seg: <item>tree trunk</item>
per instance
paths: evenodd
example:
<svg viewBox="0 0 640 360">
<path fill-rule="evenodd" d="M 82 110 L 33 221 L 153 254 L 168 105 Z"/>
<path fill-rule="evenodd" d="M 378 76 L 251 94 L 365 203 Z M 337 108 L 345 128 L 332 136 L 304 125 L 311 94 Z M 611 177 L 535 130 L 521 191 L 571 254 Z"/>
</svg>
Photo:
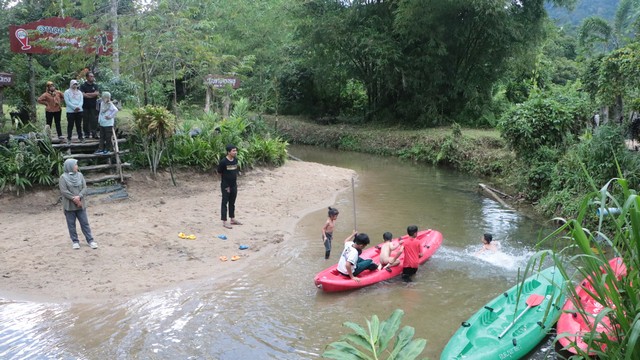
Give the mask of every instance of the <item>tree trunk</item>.
<svg viewBox="0 0 640 360">
<path fill-rule="evenodd" d="M 145 106 L 149 104 L 148 97 L 148 76 L 146 66 L 146 61 L 144 51 L 141 46 L 141 43 L 140 45 L 140 57 L 142 73 L 143 93 L 143 105 Z"/>
<path fill-rule="evenodd" d="M 204 111 L 206 114 L 210 113 L 211 101 L 211 89 L 209 85 L 207 85 L 206 88 L 205 104 Z"/>
<path fill-rule="evenodd" d="M 28 58 L 29 75 L 30 98 L 29 111 L 29 118 L 32 123 L 36 123 L 37 119 L 36 110 L 35 73 L 35 70 L 33 64 L 33 57 L 31 53 L 27 54 Z"/>
<path fill-rule="evenodd" d="M 176 68 L 175 59 L 172 63 L 172 67 L 173 87 L 173 102 L 172 100 L 174 112 L 177 121 L 178 117 L 177 92 L 177 87 L 176 72 Z"/>
<path fill-rule="evenodd" d="M 613 119 L 613 121 L 619 124 L 622 124 L 624 119 L 623 100 L 622 95 L 617 95 L 615 101 Z"/>
<path fill-rule="evenodd" d="M 111 7 L 110 12 L 112 23 L 113 38 L 112 49 L 112 58 L 113 72 L 116 78 L 119 78 L 120 74 L 119 52 L 118 37 L 119 39 L 118 26 L 118 16 L 117 12 L 118 6 L 118 0 L 111 0 Z"/>
</svg>

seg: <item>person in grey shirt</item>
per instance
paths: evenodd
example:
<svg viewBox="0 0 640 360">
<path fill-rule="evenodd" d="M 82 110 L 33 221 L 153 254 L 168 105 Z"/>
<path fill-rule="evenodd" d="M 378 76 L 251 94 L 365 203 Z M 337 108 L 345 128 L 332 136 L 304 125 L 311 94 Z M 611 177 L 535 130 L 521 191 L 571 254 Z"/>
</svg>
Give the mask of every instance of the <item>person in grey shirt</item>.
<svg viewBox="0 0 640 360">
<path fill-rule="evenodd" d="M 64 173 L 60 176 L 59 183 L 59 187 L 62 197 L 62 202 L 67 225 L 72 244 L 72 249 L 79 249 L 80 245 L 76 228 L 76 219 L 80 224 L 81 230 L 85 237 L 87 242 L 92 249 L 97 249 L 98 245 L 94 240 L 91 231 L 86 210 L 87 206 L 86 195 L 87 189 L 86 182 L 82 174 L 78 170 L 78 163 L 76 159 L 67 159 L 64 164 Z"/>
</svg>

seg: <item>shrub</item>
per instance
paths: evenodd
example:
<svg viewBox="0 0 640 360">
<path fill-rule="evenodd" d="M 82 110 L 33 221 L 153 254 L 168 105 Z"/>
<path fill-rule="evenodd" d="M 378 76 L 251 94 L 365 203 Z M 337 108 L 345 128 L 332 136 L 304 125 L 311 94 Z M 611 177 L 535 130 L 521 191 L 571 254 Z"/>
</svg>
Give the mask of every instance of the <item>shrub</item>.
<svg viewBox="0 0 640 360">
<path fill-rule="evenodd" d="M 135 109 L 133 112 L 134 120 L 134 127 L 135 131 L 142 143 L 152 174 L 156 175 L 163 153 L 167 147 L 167 139 L 171 137 L 175 131 L 176 125 L 174 117 L 166 108 L 149 105 L 142 108 Z"/>
<path fill-rule="evenodd" d="M 35 185 L 55 185 L 58 176 L 62 170 L 63 159 L 60 153 L 56 152 L 48 139 L 38 140 L 27 139 L 20 142 L 16 140 L 11 140 L 8 146 L 0 146 L 0 192 L 6 187 L 18 194 Z"/>
</svg>

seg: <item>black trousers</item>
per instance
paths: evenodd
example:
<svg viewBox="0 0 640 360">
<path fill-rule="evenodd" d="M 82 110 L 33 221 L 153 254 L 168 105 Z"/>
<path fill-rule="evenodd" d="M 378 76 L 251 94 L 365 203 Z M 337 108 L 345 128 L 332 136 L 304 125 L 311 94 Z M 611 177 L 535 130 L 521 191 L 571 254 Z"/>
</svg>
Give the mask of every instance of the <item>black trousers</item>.
<svg viewBox="0 0 640 360">
<path fill-rule="evenodd" d="M 112 149 L 112 131 L 113 127 L 111 126 L 99 126 L 100 133 L 100 137 L 98 150 L 107 150 L 111 151 Z"/>
<path fill-rule="evenodd" d="M 237 195 L 237 185 L 229 185 L 221 182 L 222 201 L 221 202 L 221 220 L 227 221 L 227 205 L 228 207 L 228 214 L 231 219 L 235 218 L 235 203 Z"/>
<path fill-rule="evenodd" d="M 67 130 L 68 140 L 70 141 L 72 137 L 74 125 L 75 125 L 77 132 L 79 141 L 83 139 L 82 130 L 82 112 L 72 112 L 74 113 L 67 112 L 67 117 L 68 123 Z"/>
<path fill-rule="evenodd" d="M 87 139 L 91 136 L 96 137 L 99 126 L 98 123 L 98 112 L 95 105 L 83 109 L 83 125 L 84 135 Z"/>
<path fill-rule="evenodd" d="M 50 128 L 52 124 L 55 119 L 55 124 L 56 128 L 57 136 L 60 137 L 62 136 L 61 121 L 61 111 L 54 112 L 50 112 L 46 111 L 45 113 L 46 123 Z"/>
</svg>

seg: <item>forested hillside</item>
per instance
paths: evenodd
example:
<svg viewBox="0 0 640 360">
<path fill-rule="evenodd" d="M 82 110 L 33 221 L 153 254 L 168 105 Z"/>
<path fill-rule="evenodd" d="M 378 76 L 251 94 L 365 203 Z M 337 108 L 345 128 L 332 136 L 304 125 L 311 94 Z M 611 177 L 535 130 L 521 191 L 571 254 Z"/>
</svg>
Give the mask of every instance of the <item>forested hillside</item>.
<svg viewBox="0 0 640 360">
<path fill-rule="evenodd" d="M 569 25 L 575 27 L 579 25 L 585 18 L 592 16 L 597 16 L 605 19 L 612 20 L 614 17 L 620 0 L 578 0 L 575 8 L 571 10 L 561 7 L 554 6 L 553 4 L 548 4 L 546 7 L 550 18 L 554 20 L 556 24 L 564 26 L 565 25 Z"/>
</svg>

